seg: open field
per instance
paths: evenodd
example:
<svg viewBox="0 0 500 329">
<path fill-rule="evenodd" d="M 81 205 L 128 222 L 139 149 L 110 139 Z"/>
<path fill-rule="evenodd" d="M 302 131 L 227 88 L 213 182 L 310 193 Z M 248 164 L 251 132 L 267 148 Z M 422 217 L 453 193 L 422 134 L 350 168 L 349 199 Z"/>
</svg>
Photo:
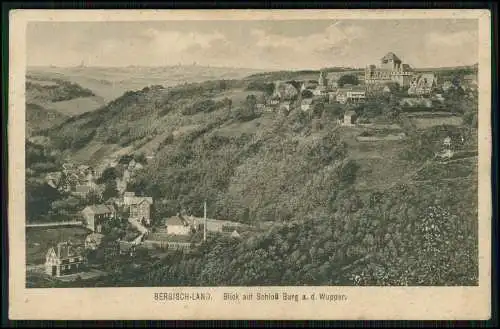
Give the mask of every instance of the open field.
<svg viewBox="0 0 500 329">
<path fill-rule="evenodd" d="M 42 263 L 45 261 L 45 255 L 49 248 L 55 246 L 58 242 L 70 240 L 77 244 L 83 244 L 85 239 L 89 232 L 86 228 L 80 227 L 62 227 L 60 228 L 30 228 L 26 229 L 26 261 L 28 265 L 34 265 Z"/>
<path fill-rule="evenodd" d="M 462 125 L 462 118 L 460 117 L 454 116 L 451 116 L 447 117 L 438 117 L 432 118 L 414 117 L 410 118 L 410 121 L 415 125 L 417 129 L 424 129 L 440 125 L 451 125 L 458 126 Z"/>
<path fill-rule="evenodd" d="M 56 102 L 51 103 L 48 108 L 70 116 L 78 115 L 87 112 L 95 110 L 105 105 L 106 103 L 102 97 L 98 96 L 91 96 L 93 97 L 76 98 L 71 100 Z"/>
</svg>

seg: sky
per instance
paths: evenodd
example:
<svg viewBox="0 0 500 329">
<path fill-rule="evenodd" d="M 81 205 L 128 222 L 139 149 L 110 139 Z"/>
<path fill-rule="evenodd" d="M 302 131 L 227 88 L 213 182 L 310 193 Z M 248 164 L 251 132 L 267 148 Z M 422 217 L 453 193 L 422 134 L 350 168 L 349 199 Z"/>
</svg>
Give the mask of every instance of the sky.
<svg viewBox="0 0 500 329">
<path fill-rule="evenodd" d="M 403 61 L 413 67 L 435 67 L 469 65 L 478 62 L 478 21 L 474 19 L 442 19 L 366 20 L 279 20 L 257 21 L 174 21 L 122 22 L 29 22 L 27 30 L 27 66 L 75 66 L 83 62 L 89 66 L 151 66 L 190 65 L 194 63 L 201 65 L 263 69 L 314 69 L 337 66 L 364 67 L 369 64 L 377 64 L 380 58 L 391 50 Z"/>
</svg>

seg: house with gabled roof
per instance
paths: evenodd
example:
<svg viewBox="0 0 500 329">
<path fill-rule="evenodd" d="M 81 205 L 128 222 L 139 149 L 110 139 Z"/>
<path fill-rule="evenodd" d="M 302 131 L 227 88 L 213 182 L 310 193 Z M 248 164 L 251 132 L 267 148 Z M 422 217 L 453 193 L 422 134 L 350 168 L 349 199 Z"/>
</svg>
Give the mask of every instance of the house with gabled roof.
<svg viewBox="0 0 500 329">
<path fill-rule="evenodd" d="M 136 196 L 134 192 L 125 192 L 123 198 L 123 203 L 126 208 L 128 208 L 130 218 L 134 219 L 143 224 L 150 225 L 151 220 L 151 216 L 150 214 L 151 210 L 151 206 L 153 203 L 153 197 Z"/>
<path fill-rule="evenodd" d="M 112 205 L 98 204 L 100 205 L 93 205 L 85 207 L 82 211 L 82 214 L 84 218 L 86 223 L 86 227 L 93 232 L 101 233 L 102 229 L 102 224 L 107 220 L 115 218 L 116 212 Z"/>
<path fill-rule="evenodd" d="M 80 272 L 85 263 L 85 259 L 81 247 L 73 245 L 70 241 L 58 243 L 56 247 L 52 247 L 46 252 L 45 273 L 50 276 L 59 277 L 65 275 L 74 274 Z"/>
<path fill-rule="evenodd" d="M 179 214 L 176 215 L 169 218 L 165 221 L 165 223 L 167 230 L 167 234 L 172 235 L 188 235 L 191 233 L 192 227 L 191 223 L 189 223 L 189 221 Z"/>
<path fill-rule="evenodd" d="M 434 89 L 436 88 L 437 84 L 437 78 L 434 73 L 424 73 L 413 76 L 410 82 L 410 86 L 408 90 L 408 95 L 427 95 L 431 94 Z"/>
<path fill-rule="evenodd" d="M 308 111 L 312 109 L 313 98 L 308 98 L 307 99 L 303 99 L 301 103 L 301 107 L 302 111 Z"/>
</svg>

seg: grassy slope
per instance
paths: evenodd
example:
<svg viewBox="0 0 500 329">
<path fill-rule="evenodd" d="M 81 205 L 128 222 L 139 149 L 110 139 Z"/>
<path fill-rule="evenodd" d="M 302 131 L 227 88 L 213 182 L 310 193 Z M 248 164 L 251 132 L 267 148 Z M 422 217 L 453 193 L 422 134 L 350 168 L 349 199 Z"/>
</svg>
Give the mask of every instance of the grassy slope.
<svg viewBox="0 0 500 329">
<path fill-rule="evenodd" d="M 39 105 L 35 104 L 26 104 L 26 135 L 30 136 L 38 130 L 48 128 L 59 124 L 69 117 L 68 116 L 56 111 L 47 109 Z"/>
</svg>

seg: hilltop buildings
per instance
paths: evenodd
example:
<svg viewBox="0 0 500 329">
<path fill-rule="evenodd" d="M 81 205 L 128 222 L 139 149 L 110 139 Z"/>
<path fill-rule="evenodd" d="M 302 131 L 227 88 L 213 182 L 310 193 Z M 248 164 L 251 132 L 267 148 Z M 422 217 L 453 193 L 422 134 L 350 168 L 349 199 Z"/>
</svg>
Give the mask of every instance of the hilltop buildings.
<svg viewBox="0 0 500 329">
<path fill-rule="evenodd" d="M 365 70 L 365 84 L 383 84 L 389 82 L 393 82 L 398 83 L 401 87 L 406 87 L 410 85 L 411 77 L 413 74 L 409 65 L 403 63 L 394 53 L 390 52 L 383 57 L 382 57 L 378 66 L 374 65 L 368 65 Z"/>
<path fill-rule="evenodd" d="M 430 95 L 437 85 L 437 80 L 436 76 L 432 73 L 424 73 L 418 74 L 413 76 L 410 82 L 410 85 L 408 91 L 408 95 L 415 95 L 419 96 L 424 95 Z"/>
<path fill-rule="evenodd" d="M 357 86 L 353 86 L 353 87 L 339 89 L 337 92 L 336 100 L 340 103 L 342 104 L 346 104 L 348 102 L 352 102 L 356 103 L 365 101 L 366 96 L 366 91 L 364 87 Z"/>
</svg>

